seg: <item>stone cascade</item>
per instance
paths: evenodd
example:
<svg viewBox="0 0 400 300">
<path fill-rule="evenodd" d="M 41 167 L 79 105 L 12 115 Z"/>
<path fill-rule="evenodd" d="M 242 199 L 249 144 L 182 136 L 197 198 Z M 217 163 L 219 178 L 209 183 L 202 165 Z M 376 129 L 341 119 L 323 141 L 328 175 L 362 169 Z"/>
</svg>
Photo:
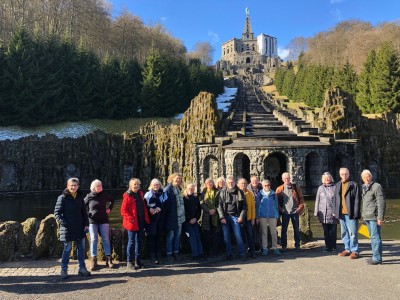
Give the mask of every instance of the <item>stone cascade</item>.
<svg viewBox="0 0 400 300">
<path fill-rule="evenodd" d="M 283 136 L 295 136 L 295 134 L 289 131 L 287 126 L 283 125 L 273 114 L 273 110 L 264 108 L 258 100 L 256 94 L 252 88 L 246 88 L 246 136 Z"/>
<path fill-rule="evenodd" d="M 228 135 L 238 134 L 242 137 L 257 138 L 269 138 L 296 141 L 319 141 L 318 129 L 313 127 L 305 121 L 291 113 L 287 110 L 278 108 L 273 102 L 254 86 L 250 86 L 244 85 L 234 104 L 233 105 L 232 114 L 232 119 L 229 128 Z"/>
<path fill-rule="evenodd" d="M 284 124 L 288 126 L 289 130 L 293 131 L 296 135 L 319 135 L 319 130 L 301 118 L 297 117 L 294 113 L 290 112 L 288 109 L 280 107 L 280 102 L 279 104 L 268 95 L 266 96 L 260 91 L 255 91 L 258 101 L 262 104 L 265 109 L 273 111 L 273 115 Z"/>
</svg>

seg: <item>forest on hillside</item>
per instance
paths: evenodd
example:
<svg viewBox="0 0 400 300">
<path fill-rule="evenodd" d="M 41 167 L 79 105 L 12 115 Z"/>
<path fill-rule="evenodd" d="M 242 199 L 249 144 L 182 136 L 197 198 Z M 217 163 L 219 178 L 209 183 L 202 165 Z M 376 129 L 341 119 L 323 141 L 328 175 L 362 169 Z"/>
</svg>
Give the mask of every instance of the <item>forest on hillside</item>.
<svg viewBox="0 0 400 300">
<path fill-rule="evenodd" d="M 374 26 L 366 22 L 352 20 L 339 23 L 330 31 L 317 33 L 314 37 L 307 39 L 300 37 L 293 39 L 290 44 L 291 58 L 298 58 L 297 62 L 289 61 L 284 68 L 278 69 L 275 75 L 275 84 L 280 94 L 285 95 L 290 99 L 297 101 L 304 102 L 311 107 L 322 107 L 325 91 L 330 87 L 338 86 L 354 99 L 363 113 L 369 113 L 400 112 L 400 25 L 395 23 L 385 23 Z M 298 68 L 293 67 L 295 62 Z"/>
<path fill-rule="evenodd" d="M 187 52 L 182 42 L 172 36 L 159 24 L 147 26 L 139 18 L 125 11 L 120 15 L 113 18 L 111 12 L 105 1 L 95 0 L 0 0 L 0 111 L 0 125 L 30 125 L 49 124 L 64 121 L 78 121 L 92 118 L 119 119 L 130 117 L 169 117 L 182 112 L 189 106 L 191 100 L 201 91 L 206 91 L 216 94 L 223 92 L 223 75 L 208 66 L 213 49 L 205 42 L 199 42 L 193 52 Z"/>
<path fill-rule="evenodd" d="M 129 60 L 134 59 L 143 64 L 151 48 L 163 49 L 170 57 L 179 58 L 184 58 L 186 50 L 182 42 L 166 32 L 165 28 L 160 24 L 155 24 L 147 27 L 140 18 L 125 11 L 114 18 L 111 13 L 111 8 L 106 1 L 98 0 L 0 0 L 0 42 L 6 46 L 20 28 L 25 28 L 31 35 L 44 37 L 55 36 L 69 40 L 76 45 L 83 44 L 86 49 L 92 51 L 100 58 L 107 56 L 115 56 Z"/>
</svg>

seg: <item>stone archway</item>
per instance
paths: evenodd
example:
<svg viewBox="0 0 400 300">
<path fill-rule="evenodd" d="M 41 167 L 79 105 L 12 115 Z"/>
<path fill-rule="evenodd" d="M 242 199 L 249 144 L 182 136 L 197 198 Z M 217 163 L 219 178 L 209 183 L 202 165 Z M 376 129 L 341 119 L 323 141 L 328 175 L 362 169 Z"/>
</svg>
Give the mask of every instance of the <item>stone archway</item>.
<svg viewBox="0 0 400 300">
<path fill-rule="evenodd" d="M 128 187 L 130 179 L 134 177 L 134 167 L 132 163 L 125 163 L 123 167 L 123 185 Z"/>
<path fill-rule="evenodd" d="M 287 171 L 287 158 L 284 154 L 279 152 L 275 152 L 267 156 L 265 160 L 264 161 L 264 175 L 265 179 L 268 179 L 271 183 L 271 188 L 275 190 L 278 186 L 282 184 L 281 176 L 282 174 L 283 173 Z"/>
<path fill-rule="evenodd" d="M 321 158 L 319 154 L 315 152 L 311 152 L 306 156 L 305 163 L 305 185 L 304 190 L 308 192 L 310 194 L 315 194 L 319 185 L 321 184 Z"/>
<path fill-rule="evenodd" d="M 0 190 L 4 191 L 13 189 L 15 187 L 17 180 L 16 168 L 16 164 L 13 162 L 0 162 Z"/>
<path fill-rule="evenodd" d="M 204 180 L 207 178 L 214 178 L 214 179 L 218 178 L 219 175 L 218 160 L 215 156 L 211 155 L 210 155 L 206 157 L 205 157 L 203 165 L 203 172 Z"/>
<path fill-rule="evenodd" d="M 176 161 L 172 163 L 172 173 L 179 173 L 179 163 Z"/>
<path fill-rule="evenodd" d="M 250 160 L 248 156 L 246 154 L 242 153 L 238 153 L 235 157 L 233 163 L 233 175 L 237 181 L 240 178 L 244 178 L 248 181 L 250 181 Z"/>
<path fill-rule="evenodd" d="M 350 171 L 349 164 L 350 164 L 348 158 L 342 154 L 338 154 L 335 156 L 334 165 L 334 174 L 332 174 L 333 177 L 336 182 L 341 180 L 340 179 L 339 172 L 340 168 L 344 167 L 349 169 L 351 175 L 351 169 Z"/>
</svg>

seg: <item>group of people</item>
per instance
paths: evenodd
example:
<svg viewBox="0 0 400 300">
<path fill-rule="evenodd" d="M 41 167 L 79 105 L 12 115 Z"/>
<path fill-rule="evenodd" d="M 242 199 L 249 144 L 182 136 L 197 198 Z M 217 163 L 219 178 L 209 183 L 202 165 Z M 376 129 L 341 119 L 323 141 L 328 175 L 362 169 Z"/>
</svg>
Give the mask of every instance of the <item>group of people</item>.
<svg viewBox="0 0 400 300">
<path fill-rule="evenodd" d="M 350 174 L 348 168 L 341 168 L 339 171 L 340 181 L 335 184 L 330 173 L 326 171 L 322 176 L 322 184 L 317 191 L 315 205 L 314 214 L 319 220 L 323 227 L 325 243 L 325 252 L 336 252 L 337 223 L 340 223 L 341 231 L 341 238 L 345 249 L 337 255 L 352 259 L 356 259 L 360 257 L 359 253 L 358 236 L 358 221 L 361 217 L 366 224 L 371 240 L 372 258 L 366 261 L 371 265 L 377 265 L 382 264 L 382 251 L 381 228 L 384 220 L 386 205 L 384 194 L 381 185 L 373 180 L 373 174 L 368 170 L 362 170 L 361 177 L 363 183 L 361 188 L 357 182 L 350 180 Z"/>
<path fill-rule="evenodd" d="M 90 192 L 85 197 L 79 189 L 79 178 L 70 178 L 67 182 L 67 187 L 58 198 L 55 206 L 54 213 L 55 217 L 60 225 L 60 241 L 64 243 L 61 261 L 61 275 L 64 279 L 68 278 L 68 265 L 72 248 L 72 242 L 76 242 L 77 255 L 79 266 L 78 274 L 84 276 L 88 276 L 92 274 L 87 270 L 85 262 L 85 241 L 86 235 L 89 231 L 91 240 L 90 245 L 91 261 L 90 270 L 93 271 L 98 268 L 97 259 L 97 255 L 98 235 L 101 235 L 104 250 L 106 257 L 106 266 L 112 269 L 113 265 L 109 235 L 109 220 L 108 215 L 111 211 L 115 202 L 114 198 L 103 191 L 102 182 L 96 179 L 91 183 Z"/>
<path fill-rule="evenodd" d="M 174 173 L 169 176 L 165 188 L 157 178 L 152 180 L 146 193 L 142 192 L 140 179 L 130 179 L 128 190 L 124 193 L 121 207 L 122 225 L 128 232 L 127 253 L 127 268 L 132 269 L 142 269 L 141 253 L 143 233 L 147 236 L 149 254 L 153 264 L 160 264 L 164 238 L 167 258 L 169 262 L 179 260 L 180 240 L 183 231 L 189 241 L 193 260 L 204 260 L 208 257 L 217 255 L 221 229 L 226 251 L 226 260 L 234 259 L 230 233 L 233 232 L 241 260 L 245 261 L 248 255 L 254 259 L 257 244 L 265 257 L 269 255 L 269 241 L 274 255 L 280 255 L 287 247 L 287 230 L 290 221 L 293 225 L 295 248 L 300 250 L 300 234 L 299 217 L 305 207 L 301 188 L 291 181 L 291 175 L 285 171 L 282 175 L 283 184 L 273 191 L 269 180 L 264 180 L 260 183 L 257 176 L 252 176 L 249 184 L 243 177 L 236 182 L 234 176 L 220 177 L 215 182 L 210 178 L 205 180 L 202 191 L 196 195 L 194 182 L 188 184 L 182 189 L 182 174 Z M 334 185 L 332 175 L 327 172 L 322 175 L 322 184 L 317 191 L 314 214 L 323 225 L 326 252 L 336 252 L 337 223 L 341 223 L 341 235 L 345 249 L 338 254 L 354 259 L 359 257 L 357 233 L 358 220 L 361 216 L 361 202 L 363 202 L 362 215 L 370 233 L 373 256 L 367 263 L 374 265 L 382 263 L 382 244 L 380 234 L 380 227 L 384 222 L 385 200 L 381 186 L 373 180 L 371 172 L 365 169 L 361 175 L 364 183 L 360 189 L 356 182 L 349 180 L 349 170 L 342 167 L 339 172 L 341 181 Z M 67 187 L 57 199 L 54 214 L 60 225 L 60 241 L 65 242 L 61 262 L 61 276 L 68 279 L 68 264 L 73 240 L 77 245 L 77 256 L 79 264 L 78 275 L 87 276 L 91 274 L 85 267 L 85 241 L 86 233 L 90 233 L 91 272 L 98 268 L 97 259 L 98 234 L 101 234 L 106 260 L 106 267 L 113 268 L 109 235 L 109 221 L 108 216 L 114 205 L 114 198 L 103 191 L 101 181 L 96 179 L 91 183 L 90 192 L 85 197 L 79 189 L 79 180 L 71 177 L 67 182 Z M 276 228 L 281 219 L 281 251 L 278 247 Z"/>
</svg>

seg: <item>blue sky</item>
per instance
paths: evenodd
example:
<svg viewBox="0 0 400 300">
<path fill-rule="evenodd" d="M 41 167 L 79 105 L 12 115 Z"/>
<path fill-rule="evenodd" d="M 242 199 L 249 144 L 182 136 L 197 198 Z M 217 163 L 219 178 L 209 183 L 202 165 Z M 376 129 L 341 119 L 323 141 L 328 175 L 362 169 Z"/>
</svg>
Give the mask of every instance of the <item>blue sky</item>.
<svg viewBox="0 0 400 300">
<path fill-rule="evenodd" d="M 119 15 L 124 9 L 141 18 L 146 25 L 153 25 L 161 22 L 171 35 L 181 40 L 189 51 L 193 50 L 193 46 L 198 42 L 208 41 L 215 49 L 214 62 L 221 57 L 221 47 L 222 43 L 234 37 L 240 38 L 244 27 L 245 17 L 245 7 L 249 8 L 253 31 L 256 36 L 262 33 L 276 37 L 278 41 L 279 53 L 284 58 L 286 46 L 296 36 L 311 37 L 320 31 L 326 31 L 334 27 L 339 22 L 351 19 L 357 19 L 370 22 L 374 25 L 384 22 L 400 22 L 400 0 L 383 0 L 379 1 L 365 0 L 294 0 L 278 1 L 256 0 L 125 0 L 107 0 L 112 6 L 113 16 Z"/>
</svg>

